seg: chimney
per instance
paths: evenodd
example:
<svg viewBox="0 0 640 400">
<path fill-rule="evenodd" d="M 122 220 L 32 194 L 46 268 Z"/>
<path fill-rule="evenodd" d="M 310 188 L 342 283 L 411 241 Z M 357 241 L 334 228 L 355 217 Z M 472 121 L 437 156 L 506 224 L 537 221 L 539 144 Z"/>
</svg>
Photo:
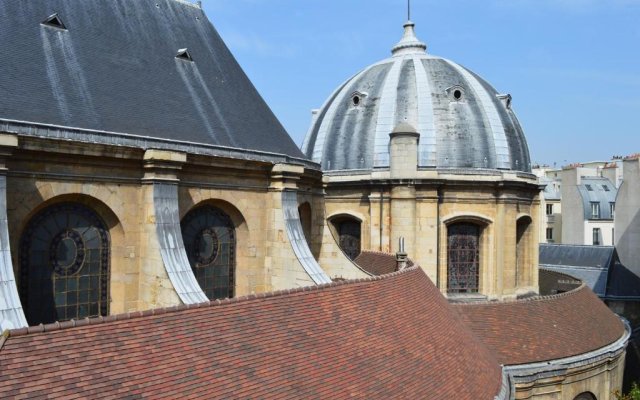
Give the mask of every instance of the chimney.
<svg viewBox="0 0 640 400">
<path fill-rule="evenodd" d="M 396 271 L 400 271 L 404 270 L 407 266 L 408 261 L 408 257 L 404 247 L 404 237 L 400 237 L 399 240 L 399 250 L 396 254 Z"/>
</svg>

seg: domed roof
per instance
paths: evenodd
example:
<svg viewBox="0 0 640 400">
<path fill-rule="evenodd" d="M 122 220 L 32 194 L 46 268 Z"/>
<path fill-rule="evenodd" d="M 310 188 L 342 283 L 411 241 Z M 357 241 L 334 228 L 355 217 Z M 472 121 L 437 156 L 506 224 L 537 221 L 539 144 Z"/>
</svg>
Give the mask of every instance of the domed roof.
<svg viewBox="0 0 640 400">
<path fill-rule="evenodd" d="M 391 57 L 369 66 L 345 82 L 333 93 L 320 110 L 314 113 L 314 119 L 302 147 L 303 152 L 314 161 L 321 163 L 323 170 L 368 170 L 389 167 L 389 135 L 397 124 L 407 123 L 417 128 L 419 133 L 418 166 L 426 168 L 450 169 L 498 169 L 531 172 L 529 153 L 523 131 L 511 107 L 511 96 L 499 94 L 490 84 L 466 68 L 447 59 L 427 54 L 425 45 L 415 36 L 413 23 L 409 21 L 404 25 L 405 31 L 402 40 L 393 48 Z"/>
</svg>

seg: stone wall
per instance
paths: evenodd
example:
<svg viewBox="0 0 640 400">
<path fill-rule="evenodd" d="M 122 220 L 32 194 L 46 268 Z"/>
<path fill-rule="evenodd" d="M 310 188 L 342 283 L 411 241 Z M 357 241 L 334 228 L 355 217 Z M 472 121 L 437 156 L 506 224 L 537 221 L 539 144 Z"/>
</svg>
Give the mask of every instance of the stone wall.
<svg viewBox="0 0 640 400">
<path fill-rule="evenodd" d="M 295 166 L 281 167 L 265 162 L 190 155 L 165 151 L 144 151 L 137 149 L 20 137 L 19 146 L 7 160 L 7 202 L 8 222 L 14 272 L 19 280 L 19 243 L 22 232 L 31 217 L 48 206 L 60 202 L 77 202 L 92 208 L 108 226 L 111 243 L 110 256 L 110 314 L 179 304 L 185 301 L 167 269 L 167 257 L 178 260 L 185 255 L 181 238 L 165 250 L 158 235 L 159 218 L 154 189 L 160 183 L 176 186 L 176 208 L 167 214 L 174 225 L 190 210 L 204 204 L 215 205 L 230 216 L 236 229 L 237 246 L 236 252 L 235 291 L 237 296 L 315 284 L 298 259 L 286 234 L 282 209 L 282 191 L 288 190 L 298 191 L 297 182 L 303 177 L 307 188 L 321 191 L 320 173 Z M 322 243 L 322 213 L 317 213 L 313 225 L 315 244 Z M 323 204 L 316 194 L 309 197 L 315 208 Z"/>
<path fill-rule="evenodd" d="M 482 225 L 481 245 L 480 282 L 480 293 L 491 298 L 506 298 L 537 291 L 537 275 L 538 237 L 540 218 L 540 203 L 539 190 L 535 180 L 515 179 L 509 182 L 501 181 L 491 178 L 448 175 L 434 178 L 408 181 L 380 180 L 353 180 L 346 182 L 337 177 L 328 181 L 326 201 L 327 216 L 350 215 L 362 221 L 362 249 L 389 252 L 396 252 L 399 237 L 405 238 L 405 248 L 410 258 L 420 265 L 442 291 L 446 293 L 447 281 L 447 226 L 452 222 L 468 221 Z M 530 225 L 521 248 L 520 260 L 516 259 L 517 237 L 517 220 L 527 217 Z"/>
</svg>

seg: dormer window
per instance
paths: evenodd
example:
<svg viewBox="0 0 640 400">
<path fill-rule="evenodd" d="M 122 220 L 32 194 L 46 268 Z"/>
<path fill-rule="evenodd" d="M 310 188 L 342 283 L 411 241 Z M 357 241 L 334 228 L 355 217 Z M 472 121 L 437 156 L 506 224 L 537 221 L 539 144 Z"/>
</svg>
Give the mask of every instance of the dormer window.
<svg viewBox="0 0 640 400">
<path fill-rule="evenodd" d="M 181 60 L 193 62 L 193 59 L 188 49 L 186 48 L 182 48 L 184 49 L 179 49 L 176 56 L 177 59 L 181 59 Z"/>
<path fill-rule="evenodd" d="M 360 106 L 363 102 L 364 98 L 367 97 L 368 93 L 356 91 L 351 94 L 350 101 L 351 106 L 356 107 Z"/>
<path fill-rule="evenodd" d="M 585 184 L 585 189 L 586 187 L 587 191 L 593 191 L 593 187 L 589 184 Z"/>
<path fill-rule="evenodd" d="M 511 109 L 512 100 L 512 96 L 509 94 L 498 94 L 497 97 L 502 103 L 506 109 Z"/>
<path fill-rule="evenodd" d="M 42 25 L 49 27 L 65 30 L 67 29 L 65 25 L 57 13 L 54 13 L 45 19 L 42 23 Z"/>
<path fill-rule="evenodd" d="M 591 202 L 591 219 L 600 219 L 600 203 L 598 202 Z"/>
</svg>

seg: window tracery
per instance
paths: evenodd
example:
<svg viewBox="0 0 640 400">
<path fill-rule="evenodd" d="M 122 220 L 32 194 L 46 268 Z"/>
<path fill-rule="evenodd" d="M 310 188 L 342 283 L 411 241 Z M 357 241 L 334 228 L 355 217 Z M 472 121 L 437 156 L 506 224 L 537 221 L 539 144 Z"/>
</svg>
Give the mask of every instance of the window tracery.
<svg viewBox="0 0 640 400">
<path fill-rule="evenodd" d="M 27 318 L 31 325 L 65 320 L 108 315 L 109 267 L 110 243 L 108 231 L 103 221 L 92 209 L 77 203 L 61 203 L 50 206 L 34 216 L 28 224 L 21 238 L 19 260 L 21 275 L 21 295 Z"/>
<path fill-rule="evenodd" d="M 182 234 L 188 259 L 195 276 L 201 288 L 210 300 L 230 298 L 234 296 L 235 253 L 236 245 L 235 227 L 230 217 L 223 211 L 216 207 L 206 205 L 190 211 L 183 219 L 181 223 Z"/>
</svg>

